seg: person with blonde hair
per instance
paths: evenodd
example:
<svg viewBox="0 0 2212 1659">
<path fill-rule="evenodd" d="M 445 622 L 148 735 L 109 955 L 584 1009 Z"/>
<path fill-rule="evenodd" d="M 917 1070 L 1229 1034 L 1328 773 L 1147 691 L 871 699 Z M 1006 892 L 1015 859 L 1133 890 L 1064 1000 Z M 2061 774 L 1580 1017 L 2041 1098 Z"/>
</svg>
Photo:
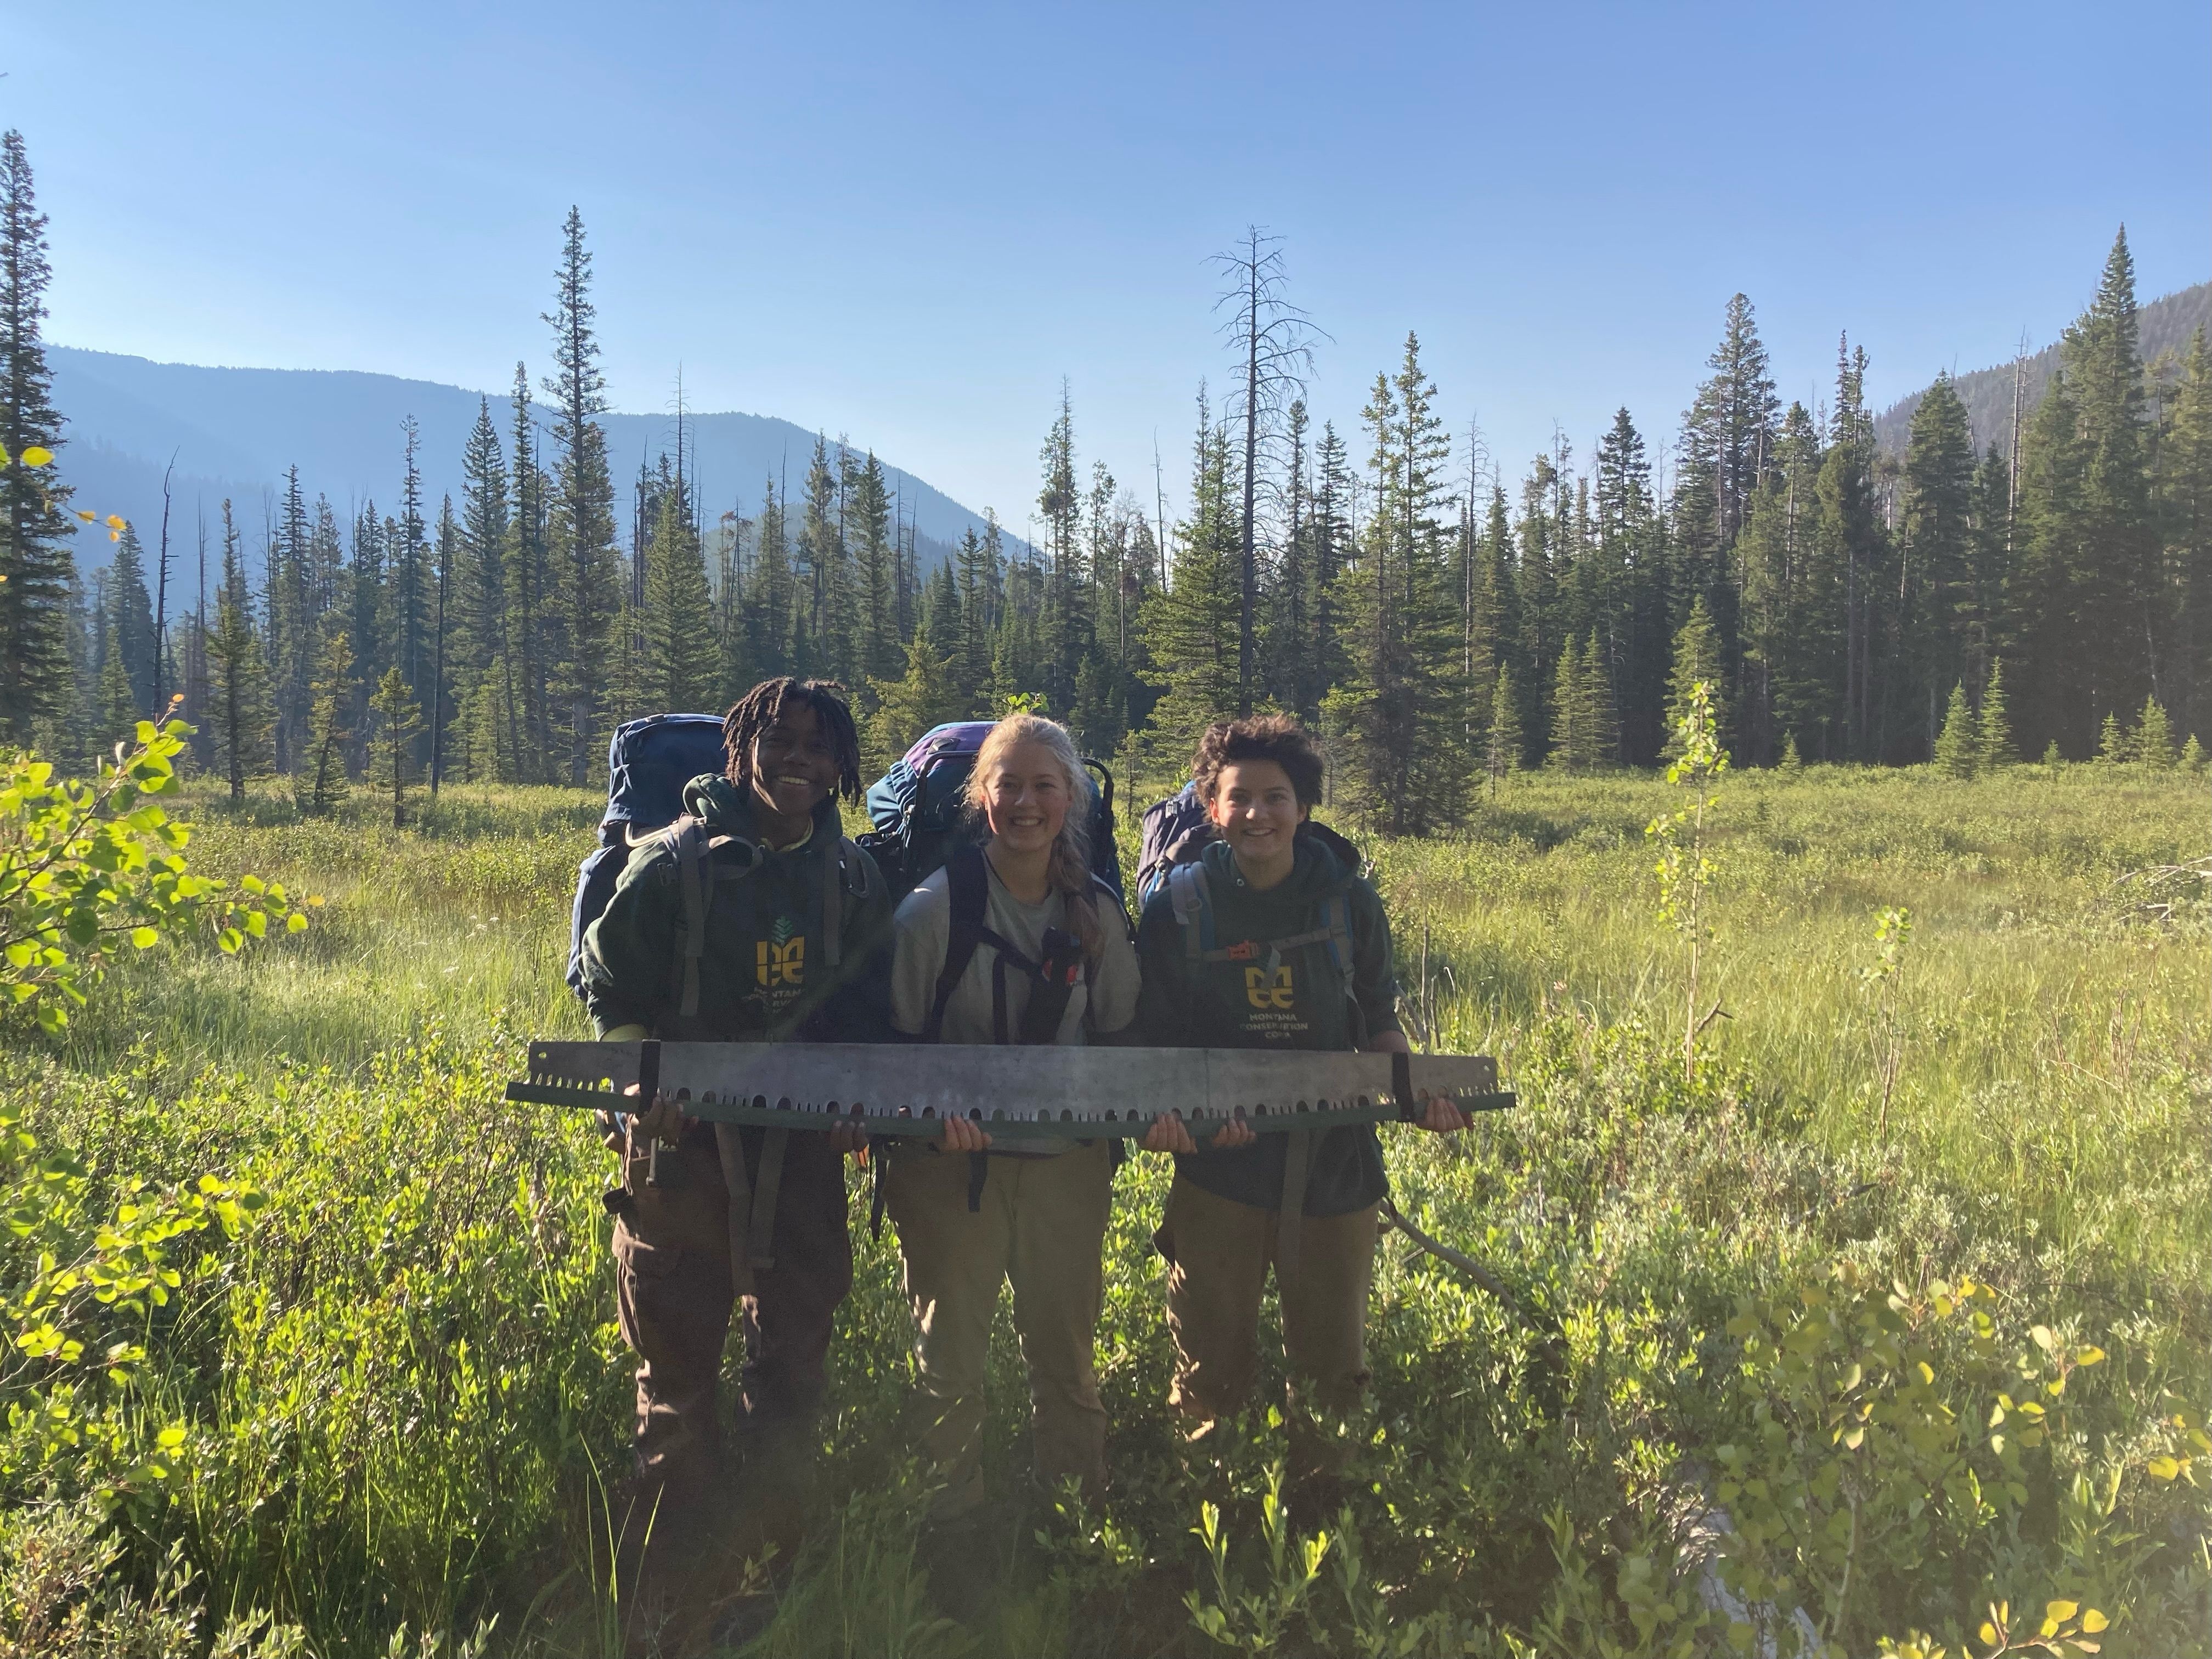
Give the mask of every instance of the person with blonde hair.
<svg viewBox="0 0 2212 1659">
<path fill-rule="evenodd" d="M 1102 1243 L 1109 1209 L 1115 1146 L 1107 1140 L 1023 1140 L 1019 1150 L 995 1149 L 980 1122 L 948 1118 L 936 1142 L 901 1142 L 885 1171 L 885 1209 L 895 1223 L 915 1320 L 925 1453 L 940 1485 L 931 1511 L 939 1559 L 957 1579 L 984 1498 L 981 1462 L 988 1338 L 1001 1283 L 1012 1282 L 1014 1321 L 1030 1376 L 1036 1478 L 1048 1491 L 1072 1477 L 1094 1501 L 1103 1486 L 1106 1418 L 1097 1394 L 1092 1346 L 1103 1297 Z M 981 1044 L 1078 1044 L 1123 1029 L 1135 1015 L 1139 973 L 1128 926 L 1115 896 L 1091 874 L 1088 843 L 1090 784 L 1069 733 L 1055 722 L 1024 713 L 1000 720 L 981 745 L 968 787 L 968 805 L 981 823 L 980 844 L 962 847 L 898 906 L 894 922 L 891 1023 L 906 1040 Z"/>
</svg>

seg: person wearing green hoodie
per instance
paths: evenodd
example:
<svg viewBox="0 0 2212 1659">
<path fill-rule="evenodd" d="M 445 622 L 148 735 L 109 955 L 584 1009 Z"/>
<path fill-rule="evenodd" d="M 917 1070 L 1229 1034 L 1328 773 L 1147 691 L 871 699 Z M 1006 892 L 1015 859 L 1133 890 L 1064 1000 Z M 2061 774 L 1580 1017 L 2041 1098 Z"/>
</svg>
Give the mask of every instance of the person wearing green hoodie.
<svg viewBox="0 0 2212 1659">
<path fill-rule="evenodd" d="M 1144 908 L 1137 943 L 1142 980 L 1135 1030 L 1152 1046 L 1403 1052 L 1387 914 L 1347 844 L 1309 825 L 1323 781 L 1321 759 L 1305 732 L 1285 715 L 1214 724 L 1200 738 L 1192 774 L 1215 833 L 1195 864 L 1180 866 Z M 1327 1455 L 1306 1429 L 1309 1406 L 1337 1414 L 1357 1407 L 1369 1378 L 1364 1328 L 1380 1205 L 1388 1190 L 1377 1133 L 1371 1125 L 1258 1135 L 1242 1122 L 1224 1127 L 1202 1152 L 1180 1123 L 1158 1125 L 1149 1145 L 1176 1152 L 1176 1173 L 1155 1243 L 1170 1264 L 1166 1302 L 1176 1359 L 1170 1400 L 1195 1441 L 1246 1402 L 1258 1372 L 1258 1310 L 1270 1269 L 1275 1279 L 1290 1370 L 1294 1458 L 1304 1475 L 1326 1473 Z M 1443 1133 L 1465 1127 L 1458 1107 L 1433 1103 L 1423 1127 Z"/>
<path fill-rule="evenodd" d="M 887 949 L 891 908 L 885 882 L 866 852 L 842 835 L 838 800 L 860 796 L 858 744 L 852 715 L 836 683 L 783 678 L 756 685 L 725 718 L 726 775 L 695 777 L 684 791 L 687 817 L 636 846 L 605 910 L 583 937 L 586 1005 L 603 1040 L 878 1042 L 889 1040 Z M 744 1486 L 757 1504 L 788 1511 L 812 1464 L 805 1434 L 822 1393 L 833 1317 L 853 1282 L 842 1158 L 857 1144 L 848 1133 L 766 1130 L 697 1122 L 657 1099 L 627 1118 L 613 1144 L 624 1156 L 624 1187 L 612 1200 L 620 1331 L 638 1358 L 632 1512 L 652 1516 L 655 1537 L 682 1540 L 723 1492 L 716 1397 L 729 1319 L 742 1297 Z"/>
</svg>

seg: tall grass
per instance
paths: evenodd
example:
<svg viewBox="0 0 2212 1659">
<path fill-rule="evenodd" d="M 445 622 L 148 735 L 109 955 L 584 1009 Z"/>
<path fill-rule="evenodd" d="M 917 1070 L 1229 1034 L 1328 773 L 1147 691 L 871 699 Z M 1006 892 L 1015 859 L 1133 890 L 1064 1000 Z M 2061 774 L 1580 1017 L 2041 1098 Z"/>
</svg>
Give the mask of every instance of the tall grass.
<svg viewBox="0 0 2212 1659">
<path fill-rule="evenodd" d="M 1686 1492 L 1757 1395 L 1726 1328 L 1738 1310 L 1845 1259 L 1912 1287 L 1970 1273 L 2000 1290 L 1998 1341 L 2048 1323 L 2113 1353 L 2076 1387 L 2082 1431 L 2047 1451 L 2029 1504 L 1853 1613 L 1854 1641 L 1968 1618 L 1978 1597 L 2096 1593 L 2117 1615 L 2108 1656 L 2201 1648 L 2207 1631 L 2202 1489 L 2145 1472 L 2204 1417 L 2210 1365 L 2212 906 L 2173 884 L 2160 909 L 2122 878 L 2205 854 L 2204 782 L 2083 767 L 1959 785 L 1911 773 L 1744 774 L 1723 787 L 1715 981 L 1725 1008 L 1694 1078 L 1682 1077 L 1678 947 L 1657 922 L 1644 827 L 1669 792 L 1652 779 L 1515 779 L 1451 841 L 1370 843 L 1395 920 L 1401 981 L 1444 1047 L 1498 1053 L 1523 1104 L 1455 1142 L 1389 1137 L 1392 1183 L 1407 1213 L 1503 1275 L 1539 1328 L 1393 1237 L 1378 1262 L 1371 1322 L 1375 1382 L 1342 1511 L 1297 1513 L 1290 1529 L 1339 1538 L 1291 1623 L 1315 1651 L 1499 1653 L 1650 1652 L 1620 1591 L 1648 1558 L 1665 1579 Z M 207 1248 L 149 1334 L 159 1364 L 131 1410 L 191 1431 L 172 1480 L 120 1502 L 127 1581 L 146 1589 L 174 1546 L 217 1616 L 266 1609 L 329 1655 L 381 1654 L 392 1632 L 491 1630 L 500 1650 L 581 1656 L 610 1649 L 603 1496 L 623 1457 L 629 1364 L 616 1334 L 600 1192 L 611 1173 L 585 1123 L 496 1100 L 526 1035 L 584 1029 L 560 977 L 570 889 L 600 803 L 586 792 L 447 789 L 416 826 L 396 832 L 371 801 L 304 824 L 282 799 L 193 800 L 194 854 L 216 871 L 251 869 L 325 899 L 312 930 L 240 960 L 172 955 L 129 964 L 58 1044 L 15 1033 L 0 1103 L 85 1160 L 100 1194 L 224 1170 L 272 1200 L 240 1241 Z M 1003 1498 L 975 1565 L 995 1590 L 974 1627 L 943 1621 L 921 1586 L 907 1425 L 910 1333 L 891 1239 L 870 1240 L 856 1181 L 857 1290 L 842 1315 L 823 1444 L 828 1498 L 757 1651 L 776 1655 L 1199 1652 L 1186 1602 L 1271 1586 L 1267 1490 L 1279 1437 L 1256 1417 L 1217 1466 L 1193 1466 L 1163 1409 L 1170 1361 L 1150 1236 L 1166 1185 L 1163 1162 L 1139 1157 L 1119 1174 L 1098 1352 L 1116 1482 L 1103 1516 L 1061 1516 L 1023 1484 L 1025 1387 L 1007 1321 L 994 1333 L 987 1474 Z M 2102 1566 L 2064 1553 L 2069 1483 L 2110 1471 L 2133 1554 Z M 1892 1004 L 1865 981 L 1876 910 L 1898 905 L 1915 918 Z M 42 1464 L 41 1502 L 98 1484 L 88 1453 Z M 1211 1499 L 1228 1535 L 1221 1581 L 1189 1533 Z M 1876 1056 L 1893 1039 L 1899 1073 L 1881 1123 Z M 0 1439 L 0 1470 L 25 1468 L 19 1440 Z"/>
</svg>

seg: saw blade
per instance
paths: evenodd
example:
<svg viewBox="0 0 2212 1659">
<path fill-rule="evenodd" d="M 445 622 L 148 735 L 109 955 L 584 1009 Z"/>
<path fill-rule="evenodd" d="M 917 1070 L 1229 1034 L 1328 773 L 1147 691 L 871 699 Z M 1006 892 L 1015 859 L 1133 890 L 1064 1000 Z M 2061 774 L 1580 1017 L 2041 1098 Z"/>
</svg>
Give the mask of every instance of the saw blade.
<svg viewBox="0 0 2212 1659">
<path fill-rule="evenodd" d="M 1419 1119 L 1431 1097 L 1444 1097 L 1470 1111 L 1507 1108 L 1515 1097 L 1498 1091 L 1495 1062 L 1489 1057 L 1143 1048 L 667 1042 L 657 1044 L 659 1093 L 696 1119 L 806 1128 L 851 1123 L 872 1134 L 935 1137 L 942 1119 L 957 1115 L 981 1123 L 996 1138 L 1142 1138 L 1159 1116 L 1179 1115 L 1200 1139 L 1240 1116 L 1261 1133 Z M 529 1081 L 508 1085 L 509 1099 L 617 1111 L 635 1109 L 644 1044 L 542 1041 L 531 1045 Z"/>
</svg>

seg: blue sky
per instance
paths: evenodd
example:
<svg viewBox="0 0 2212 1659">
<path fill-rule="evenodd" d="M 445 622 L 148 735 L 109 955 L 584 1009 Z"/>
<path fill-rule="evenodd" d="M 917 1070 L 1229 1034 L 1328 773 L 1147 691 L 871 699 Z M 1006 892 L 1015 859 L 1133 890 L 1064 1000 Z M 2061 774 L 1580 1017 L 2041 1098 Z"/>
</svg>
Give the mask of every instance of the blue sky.
<svg viewBox="0 0 2212 1659">
<path fill-rule="evenodd" d="M 542 374 L 559 222 L 573 201 L 589 227 L 611 395 L 620 409 L 666 407 L 679 366 L 692 404 L 773 414 L 872 445 L 966 502 L 1021 524 L 1034 507 L 1037 449 L 1066 377 L 1084 462 L 1100 457 L 1149 501 L 1155 433 L 1178 497 L 1198 380 L 1224 375 L 1206 258 L 1253 221 L 1284 236 L 1294 295 L 1326 330 L 1311 401 L 1349 430 L 1370 380 L 1416 329 L 1455 429 L 1477 418 L 1510 478 L 1559 426 L 1581 453 L 1622 403 L 1656 443 L 1672 434 L 1735 289 L 1752 296 L 1786 398 L 1824 389 L 1841 328 L 1870 350 L 1876 402 L 2053 337 L 2091 293 L 2114 227 L 2126 222 L 2145 298 L 2212 276 L 2212 13 L 2203 4 L 1520 6 L 1114 5 L 205 5 L 0 1 L 0 122 L 24 131 L 52 226 L 52 337 L 69 343 L 194 362 L 367 369 L 496 389 L 520 356 Z"/>
</svg>

